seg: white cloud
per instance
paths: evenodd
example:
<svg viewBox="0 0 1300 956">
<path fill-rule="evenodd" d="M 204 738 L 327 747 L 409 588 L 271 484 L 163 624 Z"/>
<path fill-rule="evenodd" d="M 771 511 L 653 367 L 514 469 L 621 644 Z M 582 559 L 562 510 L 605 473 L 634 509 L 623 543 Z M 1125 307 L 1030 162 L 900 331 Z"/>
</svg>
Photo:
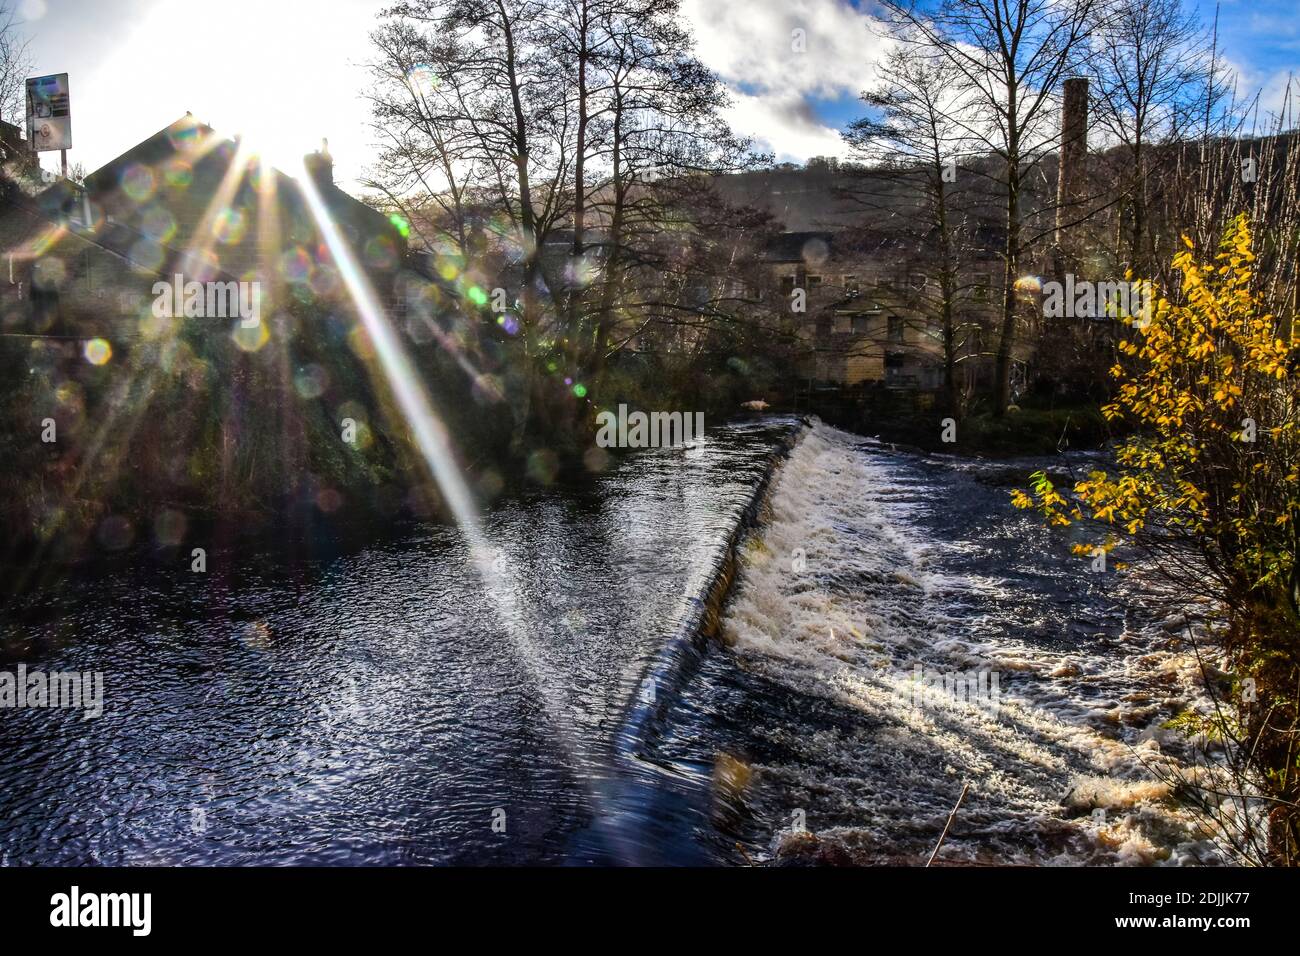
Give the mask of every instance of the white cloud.
<svg viewBox="0 0 1300 956">
<path fill-rule="evenodd" d="M 745 4 L 719 0 L 686 0 L 682 8 L 697 30 L 697 55 L 725 79 L 767 91 L 829 97 L 858 92 L 869 78 L 871 65 L 885 43 L 868 29 L 875 21 L 843 0 L 751 0 Z M 803 51 L 796 50 L 795 30 L 803 31 Z"/>
<path fill-rule="evenodd" d="M 756 95 L 733 94 L 733 104 L 727 112 L 727 119 L 734 131 L 752 136 L 759 150 L 773 153 L 777 162 L 802 162 L 812 156 L 834 156 L 845 157 L 850 153 L 839 131 L 816 120 L 804 108 L 805 104 L 801 97 L 788 97 L 778 94 L 769 93 Z"/>
<path fill-rule="evenodd" d="M 885 48 L 885 41 L 870 29 L 873 19 L 844 0 L 752 0 L 741 4 L 720 0 L 685 0 L 682 9 L 695 27 L 697 56 L 723 78 L 733 93 L 734 105 L 728 117 L 737 132 L 751 136 L 777 154 L 777 159 L 805 159 L 813 155 L 846 155 L 838 131 L 816 117 L 811 100 L 854 97 L 871 82 L 872 66 Z"/>
<path fill-rule="evenodd" d="M 1267 69 L 1239 60 L 1233 56 L 1220 54 L 1222 64 L 1235 88 L 1227 91 L 1237 109 L 1253 107 L 1243 130 L 1244 135 L 1264 135 L 1271 132 L 1278 116 L 1284 113 L 1289 125 L 1294 125 L 1300 118 L 1300 78 L 1293 69 Z"/>
<path fill-rule="evenodd" d="M 1246 90 L 1258 89 L 1260 94 L 1260 105 L 1261 125 L 1267 131 L 1272 125 L 1275 117 L 1282 115 L 1293 125 L 1297 118 L 1297 95 L 1300 91 L 1300 85 L 1293 70 L 1279 69 L 1268 75 L 1247 77 Z"/>
<path fill-rule="evenodd" d="M 220 7 L 199 5 L 192 0 L 120 0 L 130 4 L 130 17 L 94 22 L 69 38 L 37 35 L 38 73 L 72 70 L 75 149 L 69 157 L 92 170 L 188 111 L 225 134 L 245 133 L 277 164 L 289 168 L 328 135 L 338 163 L 335 175 L 346 185 L 371 157 L 368 108 L 360 95 L 368 80 L 360 64 L 371 56 L 367 35 L 386 0 L 336 0 L 327 16 L 320 16 L 317 0 L 224 0 Z M 751 136 L 782 160 L 803 160 L 814 155 L 846 155 L 838 131 L 814 113 L 812 100 L 853 99 L 871 79 L 871 65 L 885 44 L 867 29 L 872 19 L 843 0 L 685 0 L 684 7 L 697 40 L 697 55 L 726 80 L 735 101 L 728 117 L 737 131 Z M 177 30 L 221 37 L 192 57 L 187 69 L 159 72 L 160 60 L 176 50 Z M 804 53 L 794 51 L 791 34 L 804 30 Z M 222 32 L 232 23 L 256 25 L 230 34 Z M 29 12 L 38 12 L 40 0 L 26 0 Z M 48 11 L 40 25 L 51 23 Z"/>
</svg>

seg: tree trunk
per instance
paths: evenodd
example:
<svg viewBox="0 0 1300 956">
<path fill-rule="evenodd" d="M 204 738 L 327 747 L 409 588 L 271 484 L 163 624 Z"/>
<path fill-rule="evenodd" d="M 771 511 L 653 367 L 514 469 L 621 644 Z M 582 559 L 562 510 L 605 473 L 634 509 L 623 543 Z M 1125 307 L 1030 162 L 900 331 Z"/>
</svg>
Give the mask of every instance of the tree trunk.
<svg viewBox="0 0 1300 956">
<path fill-rule="evenodd" d="M 994 394 L 994 413 L 998 418 L 1005 414 L 1010 404 L 1010 377 L 1015 337 L 1016 311 L 1016 294 L 1015 283 L 1017 279 L 1020 237 L 1018 198 L 1018 183 L 1013 179 L 1009 184 L 1007 200 L 1007 231 L 1005 255 L 1002 321 L 996 360 Z M 1009 172 L 1012 177 L 1016 177 L 1017 172 Z"/>
</svg>

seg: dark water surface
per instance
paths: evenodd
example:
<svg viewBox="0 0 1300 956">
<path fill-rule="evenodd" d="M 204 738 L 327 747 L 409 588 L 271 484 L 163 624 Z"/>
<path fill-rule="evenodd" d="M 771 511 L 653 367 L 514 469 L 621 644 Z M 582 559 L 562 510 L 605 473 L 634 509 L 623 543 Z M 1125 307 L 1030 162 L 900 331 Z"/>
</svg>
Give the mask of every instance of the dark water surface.
<svg viewBox="0 0 1300 956">
<path fill-rule="evenodd" d="M 609 742 L 643 670 L 687 609 L 780 440 L 793 421 L 725 426 L 696 451 L 660 450 L 635 453 L 589 487 L 537 491 L 499 502 L 483 519 L 483 533 L 504 555 L 502 574 L 517 619 L 505 628 L 456 528 L 423 525 L 353 554 L 290 569 L 258 553 L 209 553 L 207 575 L 151 567 L 101 574 L 26 599 L 26 607 L 0 621 L 0 646 L 20 649 L 28 670 L 104 672 L 103 718 L 86 720 L 76 710 L 0 710 L 0 862 L 11 864 L 386 864 L 554 862 L 636 856 L 592 830 L 619 793 L 609 776 Z M 527 635 L 527 652 L 510 631 Z"/>
</svg>

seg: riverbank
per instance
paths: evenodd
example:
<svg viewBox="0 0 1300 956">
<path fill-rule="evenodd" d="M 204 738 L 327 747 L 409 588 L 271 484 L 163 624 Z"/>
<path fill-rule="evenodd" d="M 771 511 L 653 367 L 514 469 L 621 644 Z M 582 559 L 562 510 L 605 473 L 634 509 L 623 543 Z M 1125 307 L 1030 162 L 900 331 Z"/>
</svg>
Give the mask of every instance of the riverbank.
<svg viewBox="0 0 1300 956">
<path fill-rule="evenodd" d="M 903 450 L 934 452 L 977 458 L 1012 458 L 1101 448 L 1116 436 L 1115 425 L 1104 418 L 1099 405 L 1091 404 L 1013 406 L 1003 417 L 995 416 L 989 410 L 977 409 L 956 420 L 936 405 L 923 409 L 905 401 L 882 405 L 811 404 L 808 409 L 830 425 L 891 444 Z"/>
<path fill-rule="evenodd" d="M 266 540 L 284 544 L 289 561 L 319 543 L 364 541 L 404 522 L 452 519 L 415 432 L 422 428 L 445 439 L 437 452 L 463 478 L 478 508 L 490 508 L 498 498 L 541 488 L 589 483 L 616 466 L 626 451 L 597 446 L 596 410 L 633 399 L 647 390 L 640 378 L 612 369 L 607 383 L 580 387 L 581 395 L 550 371 L 529 384 L 485 374 L 469 379 L 465 369 L 439 350 L 419 352 L 418 372 L 432 411 L 430 422 L 407 421 L 377 371 L 362 336 L 297 334 L 297 316 L 286 342 L 302 350 L 277 356 L 262 348 L 248 355 L 225 339 L 183 328 L 176 339 L 124 341 L 101 366 L 87 362 L 73 341 L 0 337 L 0 405 L 26 413 L 10 415 L 0 434 L 0 455 L 8 464 L 0 479 L 0 592 L 14 593 L 77 568 L 127 558 L 189 566 L 195 549 L 259 548 Z M 689 409 L 713 426 L 738 412 L 743 384 L 727 380 L 693 392 L 661 389 L 655 399 Z M 518 392 L 536 389 L 528 401 Z"/>
</svg>

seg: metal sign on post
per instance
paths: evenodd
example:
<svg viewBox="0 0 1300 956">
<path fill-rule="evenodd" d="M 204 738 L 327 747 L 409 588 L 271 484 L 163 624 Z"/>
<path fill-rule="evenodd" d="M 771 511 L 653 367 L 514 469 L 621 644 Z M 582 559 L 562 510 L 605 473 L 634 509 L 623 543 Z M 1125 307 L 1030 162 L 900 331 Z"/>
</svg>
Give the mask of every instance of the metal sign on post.
<svg viewBox="0 0 1300 956">
<path fill-rule="evenodd" d="M 29 148 L 39 151 L 67 150 L 72 147 L 69 86 L 68 73 L 61 73 L 47 76 L 31 77 L 26 80 L 26 96 L 27 106 L 26 117 Z"/>
</svg>

